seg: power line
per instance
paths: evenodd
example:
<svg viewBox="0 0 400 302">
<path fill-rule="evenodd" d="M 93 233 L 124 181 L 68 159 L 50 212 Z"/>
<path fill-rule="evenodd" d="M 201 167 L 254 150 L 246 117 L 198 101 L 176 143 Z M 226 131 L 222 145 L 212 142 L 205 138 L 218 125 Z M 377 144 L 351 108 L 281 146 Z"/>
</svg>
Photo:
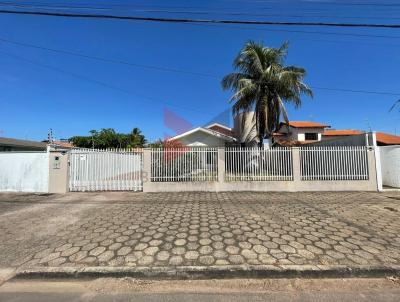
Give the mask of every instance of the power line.
<svg viewBox="0 0 400 302">
<path fill-rule="evenodd" d="M 323 90 L 334 91 L 338 91 L 354 93 L 372 94 L 381 95 L 400 96 L 400 91 L 399 93 L 393 92 L 385 92 L 362 90 L 349 89 L 333 88 L 325 87 L 309 86 L 313 89 Z"/>
<path fill-rule="evenodd" d="M 365 34 L 353 33 L 331 32 L 317 31 L 295 30 L 273 29 L 264 29 L 249 27 L 241 27 L 229 25 L 223 26 L 225 25 L 219 24 L 210 24 L 188 23 L 186 24 L 201 26 L 217 26 L 215 27 L 234 29 L 243 30 L 264 31 L 279 32 L 298 33 L 305 34 L 328 35 L 340 36 L 359 37 L 368 37 L 379 38 L 396 39 L 400 38 L 400 36 L 387 35 Z"/>
<path fill-rule="evenodd" d="M 296 14 L 282 14 L 272 13 L 268 14 L 264 13 L 240 12 L 230 11 L 223 11 L 219 10 L 213 11 L 199 10 L 195 11 L 191 10 L 171 10 L 167 8 L 155 9 L 140 9 L 136 8 L 134 9 L 129 9 L 129 11 L 144 13 L 151 13 L 174 14 L 207 15 L 213 15 L 220 14 L 218 15 L 239 16 L 266 17 L 275 17 L 298 18 L 319 18 L 354 19 L 370 19 L 383 20 L 381 19 L 390 20 L 399 20 L 399 17 L 390 17 L 386 15 L 381 17 L 371 16 L 351 16 L 329 15 L 319 15 L 314 13 L 310 14 L 303 12 Z M 111 10 L 116 8 L 112 6 L 94 7 L 96 6 L 76 6 L 54 5 L 21 4 L 1 3 L 0 1 L 0 6 L 4 6 L 22 8 L 44 9 L 48 10 L 65 9 L 72 9 L 95 10 Z"/>
<path fill-rule="evenodd" d="M 212 78 L 217 79 L 221 79 L 222 77 L 215 74 L 197 72 L 178 69 L 160 66 L 138 64 L 124 61 L 116 59 L 110 59 L 101 57 L 93 56 L 76 52 L 69 51 L 39 46 L 31 44 L 14 41 L 6 39 L 0 37 L 0 41 L 22 46 L 27 47 L 48 51 L 86 58 L 106 62 L 126 65 L 134 67 L 144 68 L 158 70 L 168 72 L 181 73 L 194 75 Z M 337 88 L 326 87 L 310 86 L 310 88 L 320 90 L 354 93 L 373 94 L 377 95 L 381 95 L 400 96 L 400 91 L 399 93 L 395 92 L 373 91 L 367 90 L 351 89 Z M 71 71 L 67 73 L 71 75 Z M 54 66 L 50 68 L 55 69 Z M 55 68 L 59 71 L 61 69 Z M 122 90 L 119 87 L 118 90 Z M 37 65 L 39 63 L 34 63 Z M 110 84 L 102 83 L 108 85 Z M 45 67 L 49 68 L 48 66 Z"/>
<path fill-rule="evenodd" d="M 6 39 L 0 37 L 0 41 L 16 45 L 38 49 L 48 51 L 74 56 L 90 59 L 106 62 L 125 65 L 142 68 L 162 71 L 169 72 L 180 73 L 199 76 L 208 77 L 212 77 L 217 78 L 217 76 L 207 73 L 197 72 L 165 67 L 156 66 L 152 65 L 148 65 L 133 63 L 117 59 L 112 59 L 101 57 L 88 55 L 76 52 L 65 50 L 57 49 L 35 45 L 27 43 L 19 42 Z"/>
<path fill-rule="evenodd" d="M 394 24 L 350 23 L 317 22 L 300 22 L 278 21 L 258 21 L 218 19 L 199 19 L 177 18 L 148 17 L 136 16 L 127 16 L 103 14 L 82 14 L 59 12 L 31 11 L 0 10 L 0 14 L 34 15 L 35 16 L 51 16 L 56 17 L 77 18 L 104 19 L 139 21 L 173 23 L 178 23 L 182 24 L 187 23 L 210 24 L 230 24 L 253 25 L 268 25 L 291 26 L 312 26 L 335 27 L 349 27 L 354 28 L 358 27 L 369 28 L 387 28 L 396 29 L 400 28 L 400 24 Z"/>
<path fill-rule="evenodd" d="M 200 24 L 192 23 L 191 26 L 197 26 L 217 28 L 235 29 L 242 30 L 264 31 L 271 32 L 281 32 L 292 33 L 311 34 L 322 35 L 339 36 L 358 37 L 365 38 L 370 37 L 375 38 L 396 39 L 400 38 L 400 36 L 386 35 L 379 35 L 352 33 L 331 32 L 317 31 L 294 30 L 274 29 L 269 28 L 265 29 L 250 27 L 242 27 L 229 25 L 213 24 Z"/>
<path fill-rule="evenodd" d="M 103 86 L 110 89 L 116 90 L 123 93 L 135 96 L 136 97 L 153 101 L 166 105 L 177 108 L 204 114 L 208 114 L 209 112 L 200 111 L 187 107 L 182 106 L 175 104 L 164 102 L 155 98 L 137 94 L 131 92 L 131 91 L 118 87 L 109 84 L 95 79 L 90 78 L 86 76 L 76 73 L 64 70 L 60 68 L 40 63 L 36 61 L 32 60 L 13 54 L 0 50 L 0 53 L 21 61 L 24 61 L 34 65 L 54 71 L 64 74 L 90 82 Z"/>
</svg>

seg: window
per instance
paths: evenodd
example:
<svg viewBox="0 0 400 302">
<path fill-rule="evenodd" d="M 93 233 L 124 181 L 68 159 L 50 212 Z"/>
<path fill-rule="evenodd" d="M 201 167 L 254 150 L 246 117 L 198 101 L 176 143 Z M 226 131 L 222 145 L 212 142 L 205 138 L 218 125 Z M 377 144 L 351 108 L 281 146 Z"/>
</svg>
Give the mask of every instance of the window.
<svg viewBox="0 0 400 302">
<path fill-rule="evenodd" d="M 305 140 L 318 140 L 318 133 L 305 133 Z"/>
</svg>

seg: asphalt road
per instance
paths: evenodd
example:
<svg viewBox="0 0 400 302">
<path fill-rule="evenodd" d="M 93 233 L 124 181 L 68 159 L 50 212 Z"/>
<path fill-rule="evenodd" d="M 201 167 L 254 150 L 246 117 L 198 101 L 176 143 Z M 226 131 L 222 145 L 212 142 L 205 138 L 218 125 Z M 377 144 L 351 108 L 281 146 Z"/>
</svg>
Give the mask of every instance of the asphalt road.
<svg viewBox="0 0 400 302">
<path fill-rule="evenodd" d="M 271 301 L 282 302 L 287 301 L 330 302 L 386 301 L 399 301 L 400 293 L 400 284 L 398 280 L 378 279 L 324 279 L 318 280 L 302 279 L 250 280 L 246 279 L 236 280 L 171 281 L 153 281 L 127 279 L 99 279 L 90 281 L 86 280 L 60 281 L 13 281 L 5 283 L 0 288 L 0 302 L 40 302 L 55 301 L 59 302 L 82 301 L 100 301 L 171 302 L 203 302 L 208 301 L 245 302 Z"/>
</svg>

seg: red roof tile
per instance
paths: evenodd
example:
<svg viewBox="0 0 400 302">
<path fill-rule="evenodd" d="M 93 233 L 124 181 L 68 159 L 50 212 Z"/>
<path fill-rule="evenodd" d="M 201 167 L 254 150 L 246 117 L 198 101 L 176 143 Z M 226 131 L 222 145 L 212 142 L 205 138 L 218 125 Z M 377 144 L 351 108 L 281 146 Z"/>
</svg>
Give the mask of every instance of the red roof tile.
<svg viewBox="0 0 400 302">
<path fill-rule="evenodd" d="M 382 144 L 389 145 L 395 145 L 399 144 L 400 146 L 400 136 L 379 132 L 377 132 L 376 135 L 377 142 Z"/>
<path fill-rule="evenodd" d="M 320 123 L 307 121 L 306 121 L 289 121 L 289 126 L 296 128 L 327 128 L 331 126 Z"/>
<path fill-rule="evenodd" d="M 322 134 L 325 136 L 346 136 L 357 135 L 365 133 L 365 132 L 357 130 L 327 130 Z"/>
<path fill-rule="evenodd" d="M 62 141 L 53 141 L 53 144 L 63 148 L 72 148 L 75 146 L 71 143 Z"/>
<path fill-rule="evenodd" d="M 218 126 L 220 125 L 213 125 L 209 127 L 207 127 L 207 128 L 214 131 L 227 136 L 234 137 L 234 133 L 233 131 L 228 129 L 224 127 Z"/>
<path fill-rule="evenodd" d="M 283 147 L 290 147 L 306 145 L 312 143 L 319 142 L 316 140 L 303 141 L 291 140 L 279 140 L 275 142 L 277 143 L 276 144 Z"/>
</svg>

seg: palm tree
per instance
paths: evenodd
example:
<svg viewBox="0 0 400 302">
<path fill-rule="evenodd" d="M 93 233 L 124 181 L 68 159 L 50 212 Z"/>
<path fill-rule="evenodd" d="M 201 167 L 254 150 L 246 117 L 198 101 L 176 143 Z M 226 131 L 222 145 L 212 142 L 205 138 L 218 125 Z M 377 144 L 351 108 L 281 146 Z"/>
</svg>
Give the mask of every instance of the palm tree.
<svg viewBox="0 0 400 302">
<path fill-rule="evenodd" d="M 225 76 L 222 81 L 222 86 L 224 90 L 230 90 L 235 93 L 230 99 L 230 103 L 234 102 L 232 110 L 234 115 L 244 112 L 254 111 L 254 123 L 259 141 L 261 147 L 265 138 L 271 138 L 273 133 L 277 130 L 282 116 L 285 122 L 289 122 L 287 112 L 283 103 L 293 103 L 297 109 L 301 104 L 301 95 L 305 94 L 312 97 L 312 91 L 303 81 L 305 74 L 304 68 L 293 66 L 284 66 L 284 61 L 287 53 L 288 43 L 284 43 L 280 48 L 274 48 L 266 47 L 261 44 L 250 41 L 244 47 L 233 62 L 233 66 L 236 71 Z"/>
<path fill-rule="evenodd" d="M 128 147 L 130 148 L 134 148 L 143 147 L 146 142 L 145 136 L 144 136 L 139 128 L 133 128 L 130 134 L 129 135 L 129 142 Z"/>
</svg>

